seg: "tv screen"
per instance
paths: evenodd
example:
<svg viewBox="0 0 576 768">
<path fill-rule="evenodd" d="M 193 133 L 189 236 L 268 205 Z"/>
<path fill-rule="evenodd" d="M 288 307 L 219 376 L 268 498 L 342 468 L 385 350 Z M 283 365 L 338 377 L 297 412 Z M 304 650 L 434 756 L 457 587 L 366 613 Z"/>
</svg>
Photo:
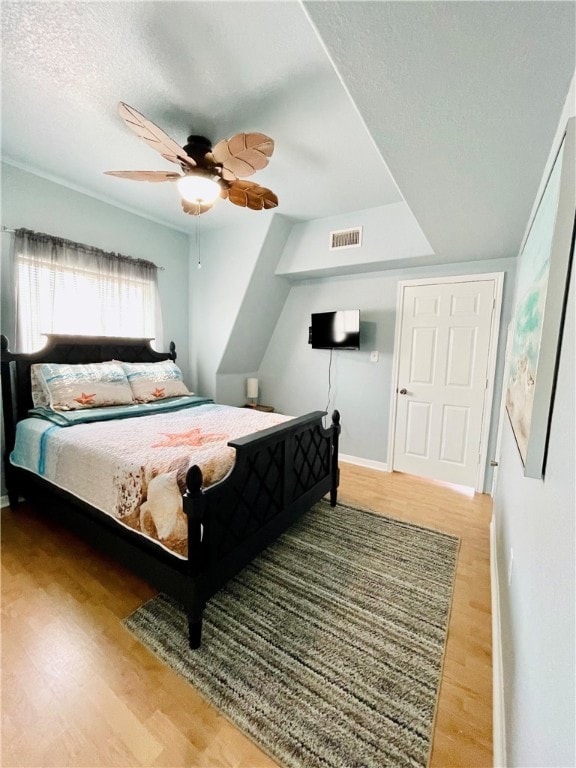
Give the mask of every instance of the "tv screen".
<svg viewBox="0 0 576 768">
<path fill-rule="evenodd" d="M 316 313 L 311 315 L 311 343 L 313 349 L 343 349 L 356 350 L 360 348 L 360 310 L 339 310 L 330 312 Z"/>
</svg>

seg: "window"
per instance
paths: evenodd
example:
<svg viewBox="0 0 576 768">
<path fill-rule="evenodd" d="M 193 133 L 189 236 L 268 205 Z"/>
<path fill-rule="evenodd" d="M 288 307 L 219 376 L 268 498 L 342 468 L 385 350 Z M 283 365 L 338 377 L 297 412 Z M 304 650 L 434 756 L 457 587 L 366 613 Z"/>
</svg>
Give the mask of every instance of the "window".
<svg viewBox="0 0 576 768">
<path fill-rule="evenodd" d="M 17 342 L 19 351 L 30 351 L 43 347 L 45 333 L 137 337 L 156 339 L 155 346 L 161 346 L 161 322 L 157 286 L 157 267 L 150 262 L 105 252 L 98 249 L 26 230 L 17 230 L 15 241 L 15 256 L 17 272 Z"/>
</svg>

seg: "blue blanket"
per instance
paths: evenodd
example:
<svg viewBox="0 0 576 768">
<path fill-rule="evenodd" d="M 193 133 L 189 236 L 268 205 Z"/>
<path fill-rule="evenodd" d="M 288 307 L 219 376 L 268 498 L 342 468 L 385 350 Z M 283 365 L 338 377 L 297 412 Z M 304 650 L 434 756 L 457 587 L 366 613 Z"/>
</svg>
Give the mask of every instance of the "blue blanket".
<svg viewBox="0 0 576 768">
<path fill-rule="evenodd" d="M 200 405 L 212 403 L 213 399 L 191 395 L 171 398 L 139 404 L 112 406 L 66 411 L 55 411 L 46 407 L 39 407 L 29 410 L 29 416 L 43 419 L 64 427 L 77 424 L 116 419 L 130 418 L 158 413 L 175 411 Z"/>
</svg>

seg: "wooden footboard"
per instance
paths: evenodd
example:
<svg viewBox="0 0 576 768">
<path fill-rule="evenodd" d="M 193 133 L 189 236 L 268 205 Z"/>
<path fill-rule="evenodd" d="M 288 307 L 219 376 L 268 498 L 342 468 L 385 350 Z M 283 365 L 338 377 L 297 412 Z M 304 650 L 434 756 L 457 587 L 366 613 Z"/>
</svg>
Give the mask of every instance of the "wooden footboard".
<svg viewBox="0 0 576 768">
<path fill-rule="evenodd" d="M 190 575 L 196 587 L 188 605 L 191 648 L 200 646 L 203 609 L 209 597 L 268 545 L 297 518 L 328 493 L 332 505 L 336 505 L 338 481 L 338 438 L 340 430 L 340 414 L 334 410 L 331 428 L 325 429 L 322 423 L 323 412 L 315 412 L 229 443 L 236 451 L 236 460 L 231 473 L 221 482 L 202 491 L 202 472 L 197 466 L 190 467 L 187 477 L 187 492 L 184 497 L 184 509 L 188 517 L 188 532 Z"/>
</svg>

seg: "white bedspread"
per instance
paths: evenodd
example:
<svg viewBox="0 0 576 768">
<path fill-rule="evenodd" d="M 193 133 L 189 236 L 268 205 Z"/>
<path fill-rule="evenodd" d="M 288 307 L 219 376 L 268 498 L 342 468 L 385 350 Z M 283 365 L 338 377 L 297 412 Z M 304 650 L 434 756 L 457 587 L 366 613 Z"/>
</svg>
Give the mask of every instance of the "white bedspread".
<svg viewBox="0 0 576 768">
<path fill-rule="evenodd" d="M 230 471 L 234 462 L 235 450 L 227 446 L 228 441 L 281 423 L 292 418 L 284 415 L 214 404 L 206 404 L 182 411 L 63 427 L 35 418 L 26 419 L 18 424 L 15 448 L 11 456 L 11 463 L 40 475 L 126 525 L 156 540 L 168 549 L 182 556 L 187 553 L 186 522 L 182 509 L 181 494 L 185 489 L 186 471 L 195 463 L 202 469 L 205 487 L 222 480 Z"/>
</svg>

